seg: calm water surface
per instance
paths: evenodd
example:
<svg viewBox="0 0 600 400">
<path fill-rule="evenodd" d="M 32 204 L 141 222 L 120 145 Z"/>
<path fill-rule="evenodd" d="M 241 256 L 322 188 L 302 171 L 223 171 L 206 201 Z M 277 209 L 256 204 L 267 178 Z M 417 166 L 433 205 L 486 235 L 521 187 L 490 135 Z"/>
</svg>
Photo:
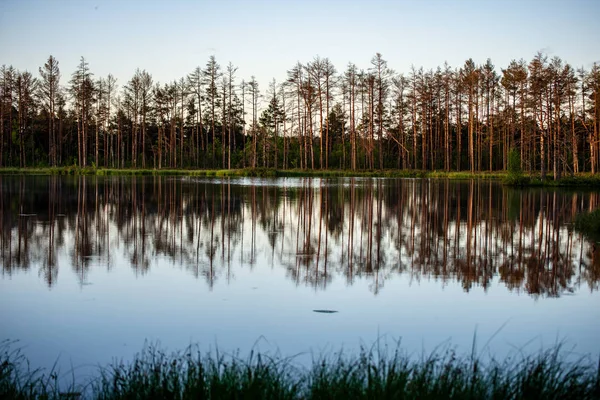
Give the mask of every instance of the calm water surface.
<svg viewBox="0 0 600 400">
<path fill-rule="evenodd" d="M 18 339 L 35 366 L 50 367 L 58 358 L 63 367 L 105 364 L 116 358 L 130 359 L 149 340 L 174 351 L 195 342 L 201 346 L 246 352 L 258 342 L 261 349 L 277 349 L 287 355 L 310 351 L 352 349 L 382 337 L 401 340 L 404 349 L 417 355 L 448 342 L 468 353 L 476 331 L 479 350 L 501 355 L 519 348 L 534 351 L 563 340 L 578 353 L 600 353 L 600 246 L 573 230 L 572 220 L 578 212 L 599 207 L 600 193 L 580 191 L 513 190 L 492 182 L 451 182 L 440 180 L 361 179 L 206 179 L 170 177 L 68 177 L 0 176 L 0 265 L 0 339 Z M 316 313 L 312 310 L 334 310 L 338 313 Z"/>
</svg>

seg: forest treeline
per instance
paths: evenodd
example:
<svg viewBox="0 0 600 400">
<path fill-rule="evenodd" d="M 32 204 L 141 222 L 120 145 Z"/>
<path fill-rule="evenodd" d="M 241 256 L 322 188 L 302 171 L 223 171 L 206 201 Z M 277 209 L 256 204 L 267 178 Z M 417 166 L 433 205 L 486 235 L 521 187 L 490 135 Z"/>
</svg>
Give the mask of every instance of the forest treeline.
<svg viewBox="0 0 600 400">
<path fill-rule="evenodd" d="M 112 75 L 96 77 L 83 56 L 71 76 L 63 77 L 58 61 L 51 55 L 36 74 L 4 65 L 0 69 L 0 166 L 89 166 L 119 168 L 241 168 L 252 167 L 316 169 L 408 169 L 462 171 L 507 171 L 510 151 L 519 154 L 523 170 L 554 176 L 587 171 L 595 174 L 600 166 L 599 119 L 600 66 L 594 63 L 590 70 L 577 69 L 558 57 L 551 58 L 540 52 L 530 62 L 513 60 L 499 72 L 490 59 L 478 66 L 471 58 L 459 67 L 444 66 L 428 70 L 414 67 L 407 73 L 396 73 L 378 52 L 364 71 L 351 62 L 341 72 L 325 57 L 291 66 L 285 82 L 271 81 L 264 92 L 254 77 L 239 80 L 235 65 L 221 66 L 213 55 L 188 75 L 168 83 L 155 82 L 149 71 L 137 69 L 129 81 L 120 83 Z"/>
</svg>

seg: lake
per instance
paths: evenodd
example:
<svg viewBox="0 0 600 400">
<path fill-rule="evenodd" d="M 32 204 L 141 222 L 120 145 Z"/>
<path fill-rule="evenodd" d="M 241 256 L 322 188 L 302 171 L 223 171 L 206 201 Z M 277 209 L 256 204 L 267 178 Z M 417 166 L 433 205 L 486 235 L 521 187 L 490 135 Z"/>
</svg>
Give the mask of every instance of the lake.
<svg viewBox="0 0 600 400">
<path fill-rule="evenodd" d="M 241 178 L 0 176 L 0 241 L 1 262 L 0 295 L 0 339 L 15 340 L 35 366 L 50 368 L 56 360 L 63 371 L 75 366 L 78 371 L 117 359 L 129 359 L 149 341 L 169 350 L 180 350 L 191 344 L 244 354 L 255 348 L 290 355 L 370 346 L 377 340 L 400 341 L 403 349 L 416 356 L 446 345 L 470 353 L 474 339 L 478 352 L 501 356 L 517 351 L 534 352 L 561 342 L 578 354 L 600 353 L 600 245 L 573 229 L 572 220 L 578 212 L 600 207 L 600 193 L 585 190 L 513 189 L 491 181 L 466 181 L 390 179 Z"/>
</svg>

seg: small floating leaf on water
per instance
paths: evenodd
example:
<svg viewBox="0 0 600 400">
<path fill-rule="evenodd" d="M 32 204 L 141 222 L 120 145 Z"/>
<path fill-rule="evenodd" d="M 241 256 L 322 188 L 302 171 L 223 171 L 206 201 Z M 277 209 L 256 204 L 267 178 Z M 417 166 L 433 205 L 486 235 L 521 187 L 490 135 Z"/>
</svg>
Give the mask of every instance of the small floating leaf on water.
<svg viewBox="0 0 600 400">
<path fill-rule="evenodd" d="M 81 397 L 81 393 L 79 392 L 63 392 L 59 393 L 59 398 L 64 399 L 80 399 Z"/>
<path fill-rule="evenodd" d="M 319 309 L 315 309 L 317 310 L 313 310 L 313 312 L 320 313 L 328 313 L 326 314 L 336 313 L 339 311 L 335 310 Z"/>
</svg>

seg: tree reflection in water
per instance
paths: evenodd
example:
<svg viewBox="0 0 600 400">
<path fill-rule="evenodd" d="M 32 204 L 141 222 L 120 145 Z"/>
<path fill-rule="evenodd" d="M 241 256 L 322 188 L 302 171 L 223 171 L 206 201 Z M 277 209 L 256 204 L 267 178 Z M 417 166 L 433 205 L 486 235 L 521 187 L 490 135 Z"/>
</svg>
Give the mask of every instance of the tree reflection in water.
<svg viewBox="0 0 600 400">
<path fill-rule="evenodd" d="M 116 268 L 115 261 L 124 257 L 137 274 L 142 275 L 160 262 L 189 270 L 195 277 L 204 279 L 210 288 L 219 280 L 234 280 L 236 268 L 284 267 L 287 275 L 294 283 L 325 289 L 333 279 L 342 277 L 351 285 L 357 279 L 368 279 L 373 293 L 377 294 L 391 277 L 404 275 L 414 281 L 434 279 L 444 285 L 459 281 L 466 292 L 477 286 L 487 290 L 498 281 L 514 292 L 525 292 L 534 296 L 558 296 L 581 289 L 597 290 L 600 279 L 600 252 L 597 245 L 572 229 L 571 221 L 578 212 L 599 207 L 599 193 L 552 190 L 514 190 L 489 181 L 452 182 L 441 180 L 351 179 L 289 179 L 271 180 L 249 179 L 200 180 L 169 177 L 80 177 L 0 176 L 0 247 L 3 276 L 9 276 L 17 270 L 36 270 L 50 288 L 56 284 L 60 267 L 70 264 L 81 284 L 85 284 L 90 268 Z"/>
</svg>

